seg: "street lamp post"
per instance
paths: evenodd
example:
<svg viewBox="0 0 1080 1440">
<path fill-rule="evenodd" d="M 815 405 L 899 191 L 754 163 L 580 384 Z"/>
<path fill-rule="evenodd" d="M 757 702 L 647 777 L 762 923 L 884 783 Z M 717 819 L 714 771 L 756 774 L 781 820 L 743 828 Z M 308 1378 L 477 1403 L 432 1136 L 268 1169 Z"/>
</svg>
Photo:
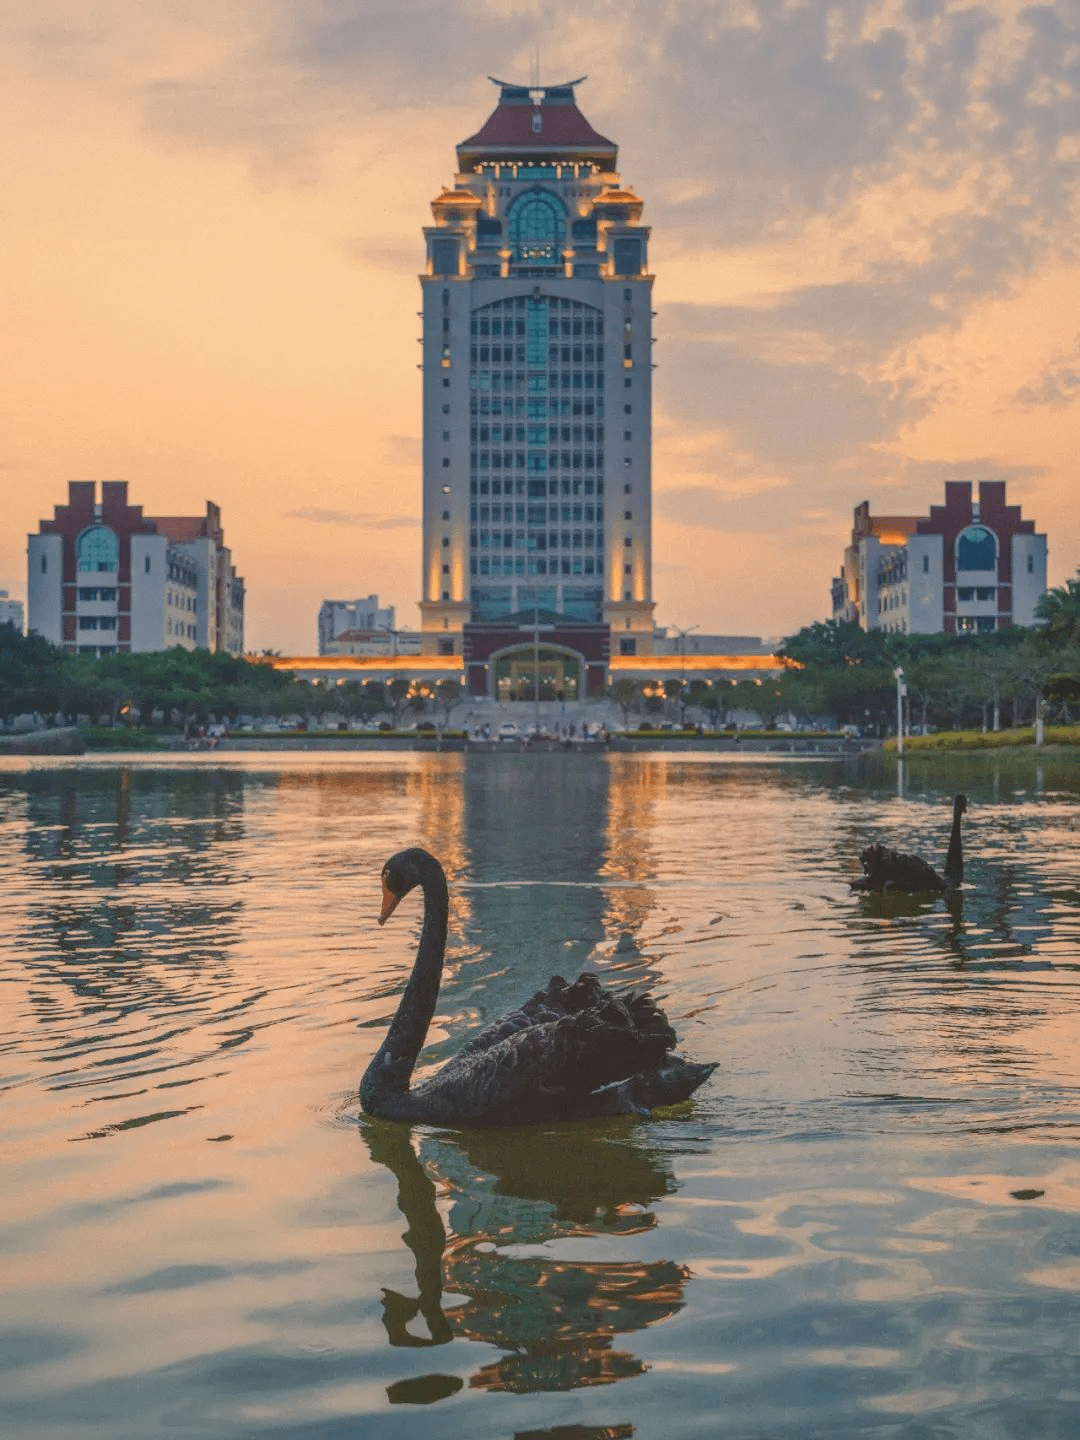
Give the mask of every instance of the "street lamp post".
<svg viewBox="0 0 1080 1440">
<path fill-rule="evenodd" d="M 523 625 L 518 628 L 525 631 L 532 630 L 533 638 L 534 696 L 534 720 L 535 732 L 539 733 L 539 693 L 540 671 L 540 631 L 552 631 L 556 628 L 554 624 L 546 623 L 542 625 L 539 621 L 539 606 L 534 606 L 534 620 L 532 626 Z"/>
<path fill-rule="evenodd" d="M 897 755 L 902 757 L 904 746 L 903 701 L 907 693 L 907 689 L 904 679 L 904 672 L 902 667 L 897 666 L 894 670 L 897 688 Z"/>
<path fill-rule="evenodd" d="M 695 630 L 699 628 L 698 623 L 687 627 L 671 626 L 679 637 L 680 647 L 680 690 L 679 695 L 680 717 L 681 724 L 685 717 L 685 675 L 686 637 Z"/>
</svg>

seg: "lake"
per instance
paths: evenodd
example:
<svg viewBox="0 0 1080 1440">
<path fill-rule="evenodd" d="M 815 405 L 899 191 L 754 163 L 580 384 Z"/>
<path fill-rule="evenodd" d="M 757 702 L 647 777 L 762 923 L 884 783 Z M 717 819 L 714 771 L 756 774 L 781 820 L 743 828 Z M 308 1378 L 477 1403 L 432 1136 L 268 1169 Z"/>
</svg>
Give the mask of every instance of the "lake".
<svg viewBox="0 0 1080 1440">
<path fill-rule="evenodd" d="M 0 1404 L 10 1440 L 146 1440 L 146 1436 L 327 1440 L 470 1436 L 563 1440 L 809 1437 L 1075 1437 L 1080 1428 L 1080 759 L 1027 752 L 894 761 L 706 755 L 255 755 L 0 761 L 3 1185 L 0 1200 Z M 449 961 L 424 1065 L 561 973 L 650 986 L 679 1031 L 683 1053 L 721 1066 L 686 1108 L 666 1116 L 504 1131 L 409 1129 L 361 1118 L 355 1089 L 408 979 L 419 930 L 418 892 L 379 929 L 379 869 L 393 851 L 419 842 L 443 859 L 451 882 Z M 955 790 L 967 792 L 965 889 L 953 902 L 851 895 L 860 846 L 877 837 L 943 863 Z"/>
</svg>

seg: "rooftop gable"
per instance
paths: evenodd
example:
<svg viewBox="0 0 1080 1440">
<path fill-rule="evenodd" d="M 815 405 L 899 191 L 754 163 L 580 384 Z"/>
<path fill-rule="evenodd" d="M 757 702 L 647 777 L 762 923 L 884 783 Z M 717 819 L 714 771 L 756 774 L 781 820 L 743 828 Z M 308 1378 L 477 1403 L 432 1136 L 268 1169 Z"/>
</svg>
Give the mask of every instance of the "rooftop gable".
<svg viewBox="0 0 1080 1440">
<path fill-rule="evenodd" d="M 574 81 L 555 86 L 528 87 L 492 80 L 501 87 L 499 103 L 480 130 L 458 145 L 459 168 L 464 172 L 484 159 L 507 159 L 519 154 L 533 158 L 540 156 L 597 159 L 605 169 L 614 169 L 617 146 L 594 129 L 576 106 L 573 87 L 586 77 Z"/>
</svg>

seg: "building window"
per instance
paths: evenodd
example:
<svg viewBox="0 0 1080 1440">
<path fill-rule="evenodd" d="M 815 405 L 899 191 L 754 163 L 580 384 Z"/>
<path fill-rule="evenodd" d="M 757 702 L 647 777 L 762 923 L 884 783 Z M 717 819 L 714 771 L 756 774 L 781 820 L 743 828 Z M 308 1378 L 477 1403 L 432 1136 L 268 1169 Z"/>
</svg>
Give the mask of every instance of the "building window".
<svg viewBox="0 0 1080 1440">
<path fill-rule="evenodd" d="M 619 646 L 620 655 L 627 656 L 631 656 L 636 655 L 636 639 L 632 638 L 620 637 Z"/>
<path fill-rule="evenodd" d="M 441 543 L 443 548 L 449 548 L 449 537 L 443 536 Z"/>
<path fill-rule="evenodd" d="M 458 244 L 456 240 L 445 238 L 435 238 L 432 243 L 432 267 L 435 274 L 444 276 L 456 274 L 458 270 Z M 444 296 L 448 296 L 448 292 L 444 290 Z"/>
<path fill-rule="evenodd" d="M 632 574 L 632 567 L 629 563 L 624 566 L 624 574 L 628 575 Z M 626 597 L 629 598 L 629 593 Z"/>
<path fill-rule="evenodd" d="M 516 262 L 524 264 L 552 264 L 558 262 L 558 250 L 565 235 L 565 212 L 553 195 L 541 190 L 533 190 L 520 197 L 512 206 L 508 218 L 508 237 Z"/>
<path fill-rule="evenodd" d="M 43 554 L 41 557 L 41 573 L 43 574 L 47 573 L 47 557 Z M 1030 556 L 1029 558 L 1029 570 L 1030 568 Z"/>
<path fill-rule="evenodd" d="M 449 468 L 450 462 L 449 457 L 443 457 L 442 462 L 442 468 Z"/>
<path fill-rule="evenodd" d="M 923 573 L 929 573 L 929 556 L 925 554 L 922 558 L 922 565 Z"/>
<path fill-rule="evenodd" d="M 1027 557 L 1027 572 L 1032 575 L 1034 571 L 1034 557 L 1030 553 Z"/>
<path fill-rule="evenodd" d="M 442 574 L 449 574 L 450 568 L 448 564 L 442 564 Z"/>
<path fill-rule="evenodd" d="M 993 532 L 982 526 L 970 526 L 960 534 L 957 544 L 957 568 L 962 571 L 992 571 L 996 569 L 997 559 L 997 541 Z"/>
<path fill-rule="evenodd" d="M 442 593 L 442 600 L 447 601 L 450 599 L 449 592 L 444 590 Z"/>
<path fill-rule="evenodd" d="M 146 554 L 144 561 L 144 572 L 149 574 L 151 570 L 151 557 Z"/>
<path fill-rule="evenodd" d="M 446 639 L 440 638 L 438 642 L 438 654 L 445 656 L 451 656 L 455 653 L 453 639 L 449 638 Z"/>
<path fill-rule="evenodd" d="M 82 533 L 77 542 L 77 567 L 80 572 L 103 571 L 116 571 L 118 567 L 118 542 L 115 533 L 103 525 L 96 525 Z"/>
</svg>

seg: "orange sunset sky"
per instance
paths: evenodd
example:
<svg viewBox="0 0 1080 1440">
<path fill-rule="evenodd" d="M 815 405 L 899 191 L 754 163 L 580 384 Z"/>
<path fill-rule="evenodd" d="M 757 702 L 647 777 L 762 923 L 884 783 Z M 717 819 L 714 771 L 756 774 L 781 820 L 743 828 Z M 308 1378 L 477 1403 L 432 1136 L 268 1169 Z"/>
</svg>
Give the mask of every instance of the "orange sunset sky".
<svg viewBox="0 0 1080 1440">
<path fill-rule="evenodd" d="M 487 73 L 512 80 L 557 82 L 588 73 L 576 95 L 584 115 L 620 146 L 620 174 L 644 199 L 655 285 L 654 589 L 658 620 L 713 632 L 779 635 L 823 617 L 857 502 L 883 513 L 922 512 L 942 498 L 945 479 L 999 479 L 1050 540 L 1050 584 L 1061 584 L 1080 564 L 1077 413 L 1080 394 L 1080 103 L 1080 13 L 1074 7 L 908 3 L 537 3 L 359 0 L 0 0 L 0 162 L 4 195 L 0 423 L 0 586 L 25 599 L 27 538 L 76 479 L 125 479 L 147 514 L 201 513 L 215 499 L 247 591 L 247 646 L 312 654 L 319 601 L 377 592 L 407 627 L 419 625 L 419 270 L 430 201 L 455 173 L 454 145 L 478 129 L 498 99 Z"/>
</svg>

